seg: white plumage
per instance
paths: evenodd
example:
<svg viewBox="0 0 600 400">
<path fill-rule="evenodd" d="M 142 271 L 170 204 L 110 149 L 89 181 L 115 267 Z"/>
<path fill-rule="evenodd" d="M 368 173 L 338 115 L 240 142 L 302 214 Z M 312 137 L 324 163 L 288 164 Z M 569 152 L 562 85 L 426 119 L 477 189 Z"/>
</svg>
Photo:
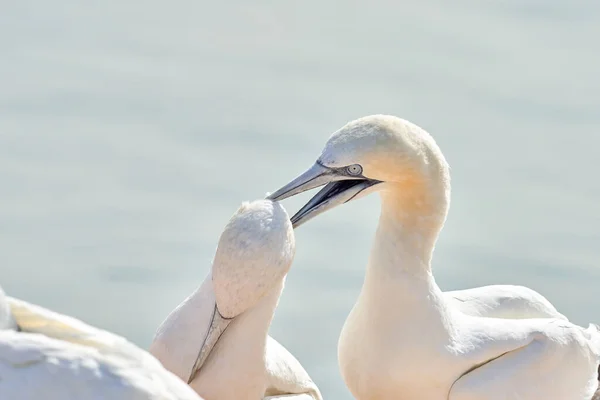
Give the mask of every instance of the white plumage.
<svg viewBox="0 0 600 400">
<path fill-rule="evenodd" d="M 205 400 L 254 400 L 262 398 L 284 398 L 321 400 L 321 393 L 297 359 L 267 333 L 295 253 L 294 233 L 287 213 L 279 203 L 263 200 L 243 204 L 232 217 L 221 235 L 211 270 L 201 286 L 189 296 L 170 314 L 159 328 L 150 350 L 167 368 L 192 386 Z"/>
<path fill-rule="evenodd" d="M 405 400 L 499 400 L 518 399 L 589 400 L 598 386 L 598 367 L 600 355 L 600 333 L 594 324 L 585 329 L 569 322 L 544 297 L 530 289 L 516 286 L 493 286 L 443 293 L 436 283 L 431 270 L 433 250 L 450 206 L 450 172 L 444 156 L 432 137 L 418 126 L 396 117 L 376 115 L 350 122 L 332 135 L 315 165 L 268 198 L 279 200 L 319 186 L 326 185 L 292 219 L 295 227 L 336 206 L 375 192 L 381 195 L 382 209 L 361 292 L 341 332 L 338 350 L 341 372 L 348 387 L 358 400 L 401 398 Z"/>
<path fill-rule="evenodd" d="M 67 399 L 88 400 L 202 400 L 191 388 L 163 367 L 153 356 L 119 336 L 93 327 L 78 320 L 17 299 L 2 296 L 0 307 L 4 313 L 11 311 L 21 331 L 9 329 L 0 331 L 0 399 L 21 400 L 63 400 Z"/>
</svg>

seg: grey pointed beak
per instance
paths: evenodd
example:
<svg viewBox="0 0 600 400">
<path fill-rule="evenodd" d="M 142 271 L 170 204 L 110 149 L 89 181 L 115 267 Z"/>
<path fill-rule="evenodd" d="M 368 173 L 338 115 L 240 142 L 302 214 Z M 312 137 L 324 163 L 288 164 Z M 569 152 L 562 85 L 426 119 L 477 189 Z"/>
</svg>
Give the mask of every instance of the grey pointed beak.
<svg viewBox="0 0 600 400">
<path fill-rule="evenodd" d="M 208 358 L 221 336 L 234 318 L 224 318 L 220 313 L 215 302 L 213 314 L 210 326 L 199 353 L 196 361 L 191 370 L 187 384 L 191 383 Z"/>
<path fill-rule="evenodd" d="M 294 215 L 290 218 L 294 228 L 298 227 L 309 220 L 327 211 L 352 200 L 362 191 L 380 182 L 366 179 L 362 180 L 348 180 L 333 182 L 328 184 L 322 189 Z"/>
<path fill-rule="evenodd" d="M 335 170 L 325 167 L 318 163 L 316 163 L 305 172 L 275 192 L 269 195 L 266 199 L 277 201 L 285 199 L 314 188 L 322 186 L 332 181 L 336 180 Z"/>
<path fill-rule="evenodd" d="M 275 201 L 285 199 L 306 191 L 325 185 L 321 190 L 298 211 L 291 219 L 294 228 L 296 228 L 305 222 L 337 206 L 345 203 L 354 199 L 360 192 L 381 182 L 381 181 L 369 179 L 363 176 L 351 176 L 347 175 L 341 170 L 326 167 L 317 162 L 308 170 L 266 198 Z"/>
</svg>

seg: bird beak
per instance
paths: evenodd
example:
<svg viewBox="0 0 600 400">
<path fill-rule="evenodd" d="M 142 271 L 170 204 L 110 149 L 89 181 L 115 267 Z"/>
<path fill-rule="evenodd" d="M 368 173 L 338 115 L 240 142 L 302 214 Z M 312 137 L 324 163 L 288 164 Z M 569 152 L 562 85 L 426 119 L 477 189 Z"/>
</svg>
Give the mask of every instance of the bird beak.
<svg viewBox="0 0 600 400">
<path fill-rule="evenodd" d="M 266 198 L 275 201 L 282 200 L 308 190 L 325 185 L 321 190 L 298 211 L 291 219 L 294 228 L 296 228 L 305 222 L 328 210 L 352 200 L 362 191 L 381 182 L 376 180 L 369 179 L 363 176 L 352 176 L 346 175 L 340 170 L 325 167 L 317 162 L 311 168 L 301 175 Z"/>
<path fill-rule="evenodd" d="M 314 188 L 322 186 L 330 182 L 341 179 L 336 176 L 336 171 L 332 169 L 325 167 L 318 163 L 315 163 L 312 167 L 296 178 L 275 192 L 269 195 L 266 199 L 277 201 L 285 199 Z"/>
<path fill-rule="evenodd" d="M 234 318 L 226 318 L 221 315 L 215 302 L 212 320 L 208 331 L 195 363 L 192 369 L 187 384 L 191 383 L 196 376 L 198 372 L 206 361 L 209 355 L 217 343 L 221 336 L 233 319 Z"/>
</svg>

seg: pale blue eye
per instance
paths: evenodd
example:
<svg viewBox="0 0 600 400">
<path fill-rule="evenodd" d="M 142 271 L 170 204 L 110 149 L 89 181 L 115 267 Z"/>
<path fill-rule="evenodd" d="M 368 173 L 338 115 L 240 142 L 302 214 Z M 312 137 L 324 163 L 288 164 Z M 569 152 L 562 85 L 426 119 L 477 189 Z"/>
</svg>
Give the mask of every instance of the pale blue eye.
<svg viewBox="0 0 600 400">
<path fill-rule="evenodd" d="M 362 174 L 362 168 L 360 165 L 356 164 L 346 167 L 347 174 L 355 176 Z"/>
</svg>

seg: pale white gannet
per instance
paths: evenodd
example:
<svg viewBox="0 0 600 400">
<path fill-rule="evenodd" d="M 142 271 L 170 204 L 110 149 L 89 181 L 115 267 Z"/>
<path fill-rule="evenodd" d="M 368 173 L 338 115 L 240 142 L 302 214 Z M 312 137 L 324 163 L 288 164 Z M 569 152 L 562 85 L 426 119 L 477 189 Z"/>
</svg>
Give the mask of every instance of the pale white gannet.
<svg viewBox="0 0 600 400">
<path fill-rule="evenodd" d="M 437 285 L 431 271 L 431 260 L 435 242 L 445 221 L 450 202 L 450 176 L 448 164 L 433 138 L 418 126 L 396 117 L 379 115 L 366 117 L 350 122 L 332 135 L 314 166 L 268 198 L 280 200 L 319 186 L 326 185 L 291 219 L 295 227 L 331 208 L 374 192 L 381 195 L 382 210 L 361 293 L 342 330 L 338 347 L 339 364 L 346 384 L 357 399 L 497 400 L 504 399 L 537 400 L 589 400 L 597 387 L 600 346 L 600 334 L 595 324 L 585 329 L 570 323 L 542 296 L 527 288 L 510 286 L 495 286 L 443 293 Z"/>
<path fill-rule="evenodd" d="M 186 299 L 170 314 L 159 328 L 149 350 L 165 367 L 187 382 L 206 400 L 251 400 L 283 397 L 288 398 L 321 400 L 321 394 L 303 367 L 285 348 L 267 334 L 269 327 L 295 253 L 295 242 L 292 225 L 284 208 L 278 203 L 265 200 L 242 204 L 232 217 L 221 235 L 211 269 L 201 286 Z"/>
<path fill-rule="evenodd" d="M 202 400 L 189 386 L 163 367 L 153 356 L 119 336 L 90 326 L 76 319 L 62 315 L 32 304 L 6 296 L 0 294 L 0 321 L 10 321 L 0 332 L 0 399 L 21 400 L 64 400 L 68 399 L 87 400 Z"/>
</svg>

